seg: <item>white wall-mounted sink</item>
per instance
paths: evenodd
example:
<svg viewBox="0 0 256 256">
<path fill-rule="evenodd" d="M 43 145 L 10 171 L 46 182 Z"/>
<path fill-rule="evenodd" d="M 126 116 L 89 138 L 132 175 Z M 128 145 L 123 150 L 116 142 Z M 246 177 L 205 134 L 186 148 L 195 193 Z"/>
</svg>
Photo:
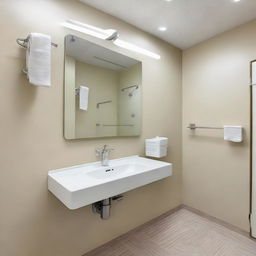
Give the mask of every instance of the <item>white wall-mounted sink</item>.
<svg viewBox="0 0 256 256">
<path fill-rule="evenodd" d="M 128 157 L 114 160 L 111 160 L 109 166 L 103 166 L 98 162 L 49 171 L 48 174 L 48 189 L 63 203 L 70 209 L 76 209 L 117 195 L 164 178 L 172 175 L 172 164 L 160 161 L 145 158 L 137 156 Z"/>
</svg>

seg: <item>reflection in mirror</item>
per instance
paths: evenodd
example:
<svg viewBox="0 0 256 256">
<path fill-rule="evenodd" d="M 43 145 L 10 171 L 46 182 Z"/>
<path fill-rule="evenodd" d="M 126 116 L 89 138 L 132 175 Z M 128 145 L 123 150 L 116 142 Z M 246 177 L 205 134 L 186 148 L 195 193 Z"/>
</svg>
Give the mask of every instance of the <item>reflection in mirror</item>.
<svg viewBox="0 0 256 256">
<path fill-rule="evenodd" d="M 65 66 L 64 89 L 65 93 L 64 106 L 64 135 L 66 139 L 75 139 L 104 137 L 127 136 L 136 136 L 140 135 L 141 125 L 141 95 L 142 73 L 142 66 L 141 62 L 93 43 L 86 40 L 69 34 L 65 39 Z"/>
</svg>

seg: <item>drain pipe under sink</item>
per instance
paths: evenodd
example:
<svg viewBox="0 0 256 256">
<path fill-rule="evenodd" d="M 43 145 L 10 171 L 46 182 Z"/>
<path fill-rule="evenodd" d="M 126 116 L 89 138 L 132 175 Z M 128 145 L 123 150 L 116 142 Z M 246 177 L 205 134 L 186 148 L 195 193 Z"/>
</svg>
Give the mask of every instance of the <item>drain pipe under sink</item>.
<svg viewBox="0 0 256 256">
<path fill-rule="evenodd" d="M 118 195 L 111 198 L 105 199 L 101 201 L 97 202 L 93 204 L 92 205 L 92 209 L 94 213 L 96 213 L 100 214 L 101 218 L 105 220 L 110 218 L 111 201 L 119 201 L 123 199 L 123 197 L 122 195 Z"/>
</svg>

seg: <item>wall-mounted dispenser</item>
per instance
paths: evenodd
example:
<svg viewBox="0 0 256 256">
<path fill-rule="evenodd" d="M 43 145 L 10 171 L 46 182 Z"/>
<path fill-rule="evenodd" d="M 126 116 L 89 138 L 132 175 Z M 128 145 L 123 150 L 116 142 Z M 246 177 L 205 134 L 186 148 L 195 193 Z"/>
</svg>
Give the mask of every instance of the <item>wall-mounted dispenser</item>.
<svg viewBox="0 0 256 256">
<path fill-rule="evenodd" d="M 157 137 L 150 139 L 146 139 L 145 142 L 145 150 L 146 156 L 159 158 L 164 157 L 167 155 L 168 139 L 169 138 L 163 137 L 158 137 L 157 135 Z"/>
</svg>

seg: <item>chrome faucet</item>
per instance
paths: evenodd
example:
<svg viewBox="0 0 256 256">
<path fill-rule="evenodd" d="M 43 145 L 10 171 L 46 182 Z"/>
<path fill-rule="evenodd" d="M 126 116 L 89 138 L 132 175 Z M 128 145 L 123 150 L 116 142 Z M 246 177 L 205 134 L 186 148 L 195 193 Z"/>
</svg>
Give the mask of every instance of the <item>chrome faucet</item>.
<svg viewBox="0 0 256 256">
<path fill-rule="evenodd" d="M 109 146 L 105 145 L 101 148 L 97 148 L 96 151 L 96 156 L 99 156 L 101 161 L 102 166 L 108 166 L 109 164 L 109 155 L 112 150 L 113 150 L 112 148 L 108 148 L 108 147 Z"/>
</svg>

